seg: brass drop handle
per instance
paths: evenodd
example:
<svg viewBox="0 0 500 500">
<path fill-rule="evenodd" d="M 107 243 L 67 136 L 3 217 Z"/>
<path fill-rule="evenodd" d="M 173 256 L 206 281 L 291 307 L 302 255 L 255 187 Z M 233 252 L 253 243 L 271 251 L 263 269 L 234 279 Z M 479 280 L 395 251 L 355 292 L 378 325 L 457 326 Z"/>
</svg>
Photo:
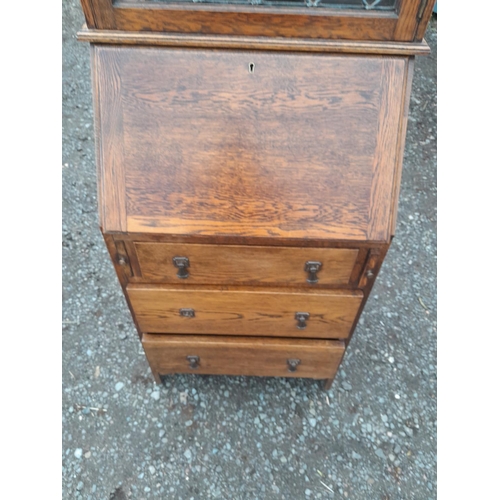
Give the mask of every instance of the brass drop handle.
<svg viewBox="0 0 500 500">
<path fill-rule="evenodd" d="M 298 329 L 302 330 L 306 328 L 307 326 L 306 321 L 310 318 L 310 314 L 306 312 L 297 312 L 295 315 L 295 319 L 298 321 L 297 326 Z"/>
<path fill-rule="evenodd" d="M 186 269 L 190 267 L 189 259 L 186 257 L 173 257 L 173 265 L 180 270 L 177 273 L 177 277 L 183 279 L 185 279 L 189 277 L 189 273 Z"/>
<path fill-rule="evenodd" d="M 298 366 L 301 362 L 301 360 L 299 359 L 287 359 L 288 371 L 290 372 L 294 372 L 296 371 Z"/>
<path fill-rule="evenodd" d="M 199 366 L 200 359 L 199 356 L 189 355 L 185 358 L 188 360 L 190 369 L 197 369 Z"/>
<path fill-rule="evenodd" d="M 307 282 L 313 284 L 317 283 L 319 280 L 317 274 L 321 269 L 322 267 L 322 263 L 318 261 L 308 261 L 305 263 L 305 267 L 304 269 L 308 274 Z"/>
</svg>

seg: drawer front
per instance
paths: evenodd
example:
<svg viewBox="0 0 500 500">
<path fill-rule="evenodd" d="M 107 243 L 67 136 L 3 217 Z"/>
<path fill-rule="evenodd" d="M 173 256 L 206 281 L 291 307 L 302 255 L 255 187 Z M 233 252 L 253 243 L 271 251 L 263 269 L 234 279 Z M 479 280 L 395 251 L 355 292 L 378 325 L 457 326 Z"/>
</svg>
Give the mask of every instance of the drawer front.
<svg viewBox="0 0 500 500">
<path fill-rule="evenodd" d="M 157 335 L 144 334 L 142 340 L 146 355 L 153 371 L 160 375 L 172 373 L 187 373 L 233 375 L 301 377 L 318 378 L 333 378 L 338 368 L 344 352 L 344 343 L 340 341 L 294 339 L 273 339 L 253 337 L 199 336 Z"/>
<path fill-rule="evenodd" d="M 362 293 L 358 291 L 346 291 L 324 292 L 308 290 L 302 291 L 262 288 L 258 291 L 240 288 L 178 287 L 138 285 L 129 285 L 127 289 L 132 306 L 141 331 L 151 333 L 219 334 L 269 336 L 327 338 L 344 338 L 348 336 L 362 299 Z"/>
<path fill-rule="evenodd" d="M 358 249 L 339 249 L 295 248 L 248 246 L 227 246 L 186 244 L 149 243 L 134 243 L 143 280 L 171 283 L 185 282 L 199 284 L 263 284 L 304 285 L 311 286 L 317 283 L 323 285 L 348 285 L 358 254 Z"/>
</svg>

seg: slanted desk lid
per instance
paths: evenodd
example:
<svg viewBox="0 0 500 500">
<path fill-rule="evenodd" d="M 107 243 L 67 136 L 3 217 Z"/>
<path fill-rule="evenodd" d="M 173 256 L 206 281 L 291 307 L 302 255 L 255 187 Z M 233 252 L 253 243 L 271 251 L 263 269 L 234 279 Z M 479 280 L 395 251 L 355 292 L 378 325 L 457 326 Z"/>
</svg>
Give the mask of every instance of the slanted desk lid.
<svg viewBox="0 0 500 500">
<path fill-rule="evenodd" d="M 100 193 L 101 224 L 105 232 L 159 233 L 173 235 L 361 241 L 386 241 L 390 239 L 396 206 L 404 132 L 404 115 L 408 58 L 236 51 L 189 50 L 165 48 L 94 46 L 95 94 Z"/>
</svg>

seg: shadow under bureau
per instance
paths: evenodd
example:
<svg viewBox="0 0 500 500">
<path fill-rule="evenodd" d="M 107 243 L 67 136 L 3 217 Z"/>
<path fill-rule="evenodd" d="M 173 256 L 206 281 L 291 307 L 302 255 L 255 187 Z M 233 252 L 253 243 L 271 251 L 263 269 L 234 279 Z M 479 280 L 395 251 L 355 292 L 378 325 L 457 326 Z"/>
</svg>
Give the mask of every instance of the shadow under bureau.
<svg viewBox="0 0 500 500">
<path fill-rule="evenodd" d="M 101 229 L 156 381 L 173 373 L 303 377 L 322 379 L 330 386 L 393 236 L 394 231 L 414 55 L 427 52 L 425 42 L 361 42 L 294 40 L 258 37 L 252 40 L 224 37 L 146 32 L 102 31 L 84 28 L 79 37 L 91 43 Z"/>
</svg>

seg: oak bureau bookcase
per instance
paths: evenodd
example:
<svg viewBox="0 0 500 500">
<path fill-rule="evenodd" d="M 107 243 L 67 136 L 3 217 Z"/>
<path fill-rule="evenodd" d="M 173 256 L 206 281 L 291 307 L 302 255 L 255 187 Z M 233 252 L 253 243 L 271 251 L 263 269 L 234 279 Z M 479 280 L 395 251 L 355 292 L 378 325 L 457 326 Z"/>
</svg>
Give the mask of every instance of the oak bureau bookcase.
<svg viewBox="0 0 500 500">
<path fill-rule="evenodd" d="M 394 234 L 414 58 L 429 52 L 422 38 L 433 8 L 432 0 L 144 0 L 81 0 L 86 22 L 78 37 L 91 45 L 100 221 L 101 229 L 155 379 L 176 373 L 323 378 L 330 387 Z"/>
</svg>

